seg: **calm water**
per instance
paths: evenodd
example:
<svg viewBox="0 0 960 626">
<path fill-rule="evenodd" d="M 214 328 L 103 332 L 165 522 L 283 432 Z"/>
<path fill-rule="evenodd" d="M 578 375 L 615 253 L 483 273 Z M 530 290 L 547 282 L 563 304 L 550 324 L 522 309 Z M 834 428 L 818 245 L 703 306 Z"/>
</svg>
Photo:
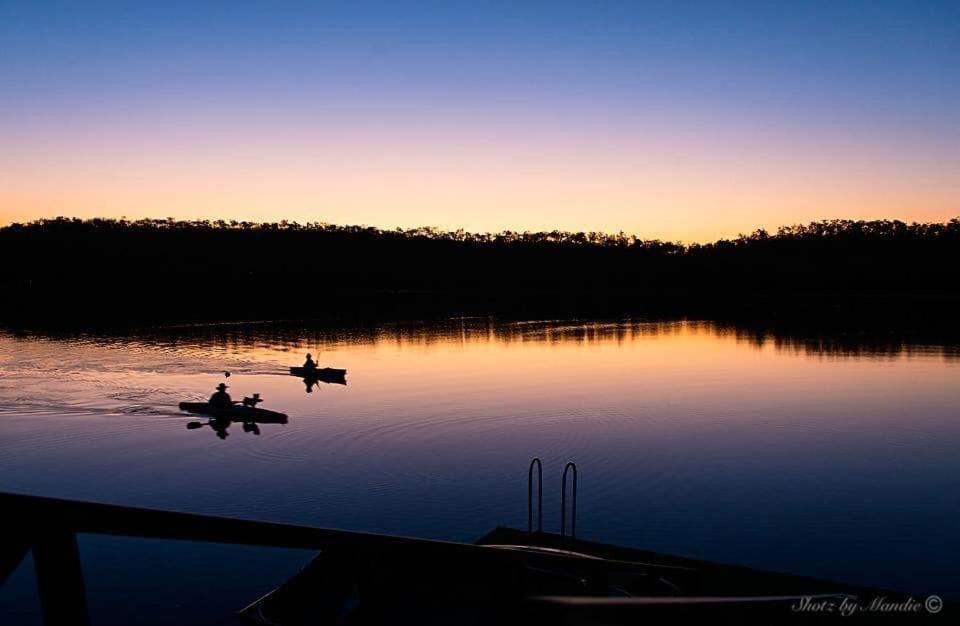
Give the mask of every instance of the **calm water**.
<svg viewBox="0 0 960 626">
<path fill-rule="evenodd" d="M 620 323 L 548 322 L 502 323 L 473 319 L 431 325 L 393 326 L 339 332 L 253 327 L 128 338 L 0 336 L 0 490 L 470 542 L 498 524 L 526 525 L 526 466 L 532 456 L 544 458 L 546 527 L 558 525 L 560 470 L 568 459 L 580 465 L 579 536 L 696 557 L 927 593 L 956 594 L 960 587 L 960 355 L 955 348 L 890 341 L 863 345 L 855 339 L 789 339 L 695 322 Z M 93 617 L 102 623 L 159 623 L 189 615 L 215 620 L 254 599 L 297 569 L 310 555 L 300 552 L 84 537 L 80 540 Z M 209 428 L 189 429 L 176 403 L 208 397 L 227 369 L 234 399 L 260 391 L 267 407 L 290 414 L 287 425 L 263 425 L 257 436 L 234 424 L 224 440 Z M 37 619 L 30 561 L 0 591 L 0 613 L 27 623 Z M 347 386 L 323 385 L 308 394 L 300 380 L 283 374 L 307 352 L 320 353 L 321 364 L 348 369 Z"/>
</svg>

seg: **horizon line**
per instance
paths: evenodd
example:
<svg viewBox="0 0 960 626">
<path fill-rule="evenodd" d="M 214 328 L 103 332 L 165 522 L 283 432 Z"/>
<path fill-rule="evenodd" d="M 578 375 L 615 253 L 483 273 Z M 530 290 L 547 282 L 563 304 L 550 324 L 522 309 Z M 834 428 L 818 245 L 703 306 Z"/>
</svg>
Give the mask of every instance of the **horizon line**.
<svg viewBox="0 0 960 626">
<path fill-rule="evenodd" d="M 960 212 L 956 216 L 942 220 L 920 221 L 908 221 L 895 218 L 857 219 L 837 217 L 778 225 L 775 229 L 758 227 L 748 232 L 741 232 L 736 235 L 700 241 L 685 241 L 681 239 L 663 239 L 655 237 L 648 238 L 622 230 L 614 232 L 604 230 L 528 229 L 521 230 L 508 228 L 488 231 L 469 230 L 464 228 L 453 229 L 429 225 L 410 227 L 395 226 L 389 227 L 366 224 L 351 224 L 328 222 L 320 220 L 302 222 L 297 220 L 258 221 L 217 218 L 205 218 L 143 217 L 131 218 L 126 216 L 112 217 L 101 216 L 89 217 L 75 217 L 63 215 L 52 217 L 40 217 L 26 221 L 10 221 L 0 225 L 0 231 L 13 227 L 34 225 L 50 222 L 66 221 L 88 223 L 97 221 L 129 224 L 146 223 L 158 223 L 204 225 L 232 228 L 242 227 L 257 228 L 272 226 L 329 227 L 339 229 L 351 229 L 374 230 L 386 233 L 474 236 L 533 235 L 575 235 L 579 234 L 604 238 L 621 238 L 634 241 L 683 246 L 716 244 L 749 237 L 763 233 L 774 236 L 782 230 L 821 224 L 843 223 L 854 224 L 867 224 L 883 222 L 913 226 L 948 225 L 960 221 Z"/>
</svg>

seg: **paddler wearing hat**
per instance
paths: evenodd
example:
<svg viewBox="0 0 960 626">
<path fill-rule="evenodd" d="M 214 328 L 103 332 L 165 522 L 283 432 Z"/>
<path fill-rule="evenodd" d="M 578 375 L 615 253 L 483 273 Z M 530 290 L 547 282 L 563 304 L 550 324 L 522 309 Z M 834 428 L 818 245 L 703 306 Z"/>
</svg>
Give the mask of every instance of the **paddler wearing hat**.
<svg viewBox="0 0 960 626">
<path fill-rule="evenodd" d="M 230 396 L 226 391 L 228 387 L 224 383 L 220 383 L 217 387 L 217 391 L 213 394 L 211 396 L 208 402 L 212 407 L 219 408 L 229 408 L 233 406 L 233 402 Z"/>
</svg>

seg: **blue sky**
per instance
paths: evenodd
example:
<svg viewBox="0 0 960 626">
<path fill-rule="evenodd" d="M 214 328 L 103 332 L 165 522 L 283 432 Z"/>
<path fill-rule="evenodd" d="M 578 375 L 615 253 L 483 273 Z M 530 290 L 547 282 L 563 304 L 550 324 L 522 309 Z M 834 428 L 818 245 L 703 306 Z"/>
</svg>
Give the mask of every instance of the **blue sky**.
<svg viewBox="0 0 960 626">
<path fill-rule="evenodd" d="M 151 204 L 155 186 L 143 185 L 144 200 L 125 210 L 130 214 L 163 212 L 185 216 L 283 216 L 410 225 L 417 222 L 485 228 L 547 226 L 554 200 L 558 226 L 639 229 L 668 227 L 658 214 L 674 211 L 680 218 L 666 230 L 681 234 L 683 220 L 716 222 L 716 231 L 839 213 L 930 218 L 959 212 L 950 179 L 957 173 L 960 124 L 960 2 L 346 2 L 342 3 L 228 2 L 3 2 L 0 9 L 0 134 L 8 137 L 0 162 L 18 173 L 15 193 L 0 196 L 0 217 L 21 218 L 53 212 L 115 213 L 134 196 L 129 178 L 152 170 L 167 192 L 166 205 Z M 539 156 L 559 184 L 570 172 L 555 164 L 581 158 L 594 177 L 567 194 L 600 199 L 566 205 L 562 200 L 515 180 L 495 177 L 488 164 L 507 157 L 526 167 Z M 351 178 L 319 156 L 335 151 L 369 163 L 386 151 L 396 156 L 362 175 L 365 185 L 395 186 L 405 201 L 384 207 L 384 198 L 342 186 L 333 197 L 311 186 L 311 162 L 321 178 Z M 726 149 L 740 177 L 773 178 L 786 206 L 760 208 L 776 197 L 773 188 L 738 201 L 706 170 L 723 160 Z M 250 171 L 260 172 L 263 190 L 250 192 L 256 206 L 233 206 L 229 196 L 212 194 L 204 182 L 248 178 Z M 430 197 L 429 180 L 461 181 L 464 197 L 491 186 L 489 220 L 480 205 Z M 190 142 L 176 133 L 194 134 L 209 177 L 180 176 L 167 165 L 176 153 L 190 152 Z M 244 137 L 272 156 L 261 163 L 248 155 L 230 171 L 230 157 Z M 886 187 L 877 202 L 859 191 L 871 163 Z M 798 155 L 781 166 L 811 169 L 800 178 L 768 171 L 768 164 L 795 149 Z M 715 208 L 679 189 L 672 198 L 669 185 L 715 188 Z M 859 163 L 857 189 L 842 187 L 835 174 L 852 161 Z M 133 146 L 159 157 L 130 174 L 132 160 L 122 155 Z M 287 206 L 268 206 L 270 179 L 276 190 L 296 189 Z M 629 188 L 630 167 L 658 174 Z M 129 172 L 112 196 L 110 172 Z M 675 136 L 683 150 L 658 160 Z M 284 153 L 306 136 L 311 144 Z M 915 201 L 909 202 L 908 189 L 920 186 Z M 528 181 L 550 181 L 531 170 Z M 812 165 L 832 164 L 831 176 Z M 889 188 L 900 171 L 902 188 Z M 450 160 L 464 166 L 451 174 Z M 303 171 L 300 180 L 283 173 Z"/>
</svg>

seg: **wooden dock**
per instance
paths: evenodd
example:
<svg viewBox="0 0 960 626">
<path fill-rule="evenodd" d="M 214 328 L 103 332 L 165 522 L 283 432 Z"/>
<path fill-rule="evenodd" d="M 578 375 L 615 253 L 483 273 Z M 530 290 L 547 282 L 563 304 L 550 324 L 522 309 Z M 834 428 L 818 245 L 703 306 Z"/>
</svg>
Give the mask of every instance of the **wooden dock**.
<svg viewBox="0 0 960 626">
<path fill-rule="evenodd" d="M 89 624 L 76 534 L 81 533 L 318 550 L 318 556 L 287 582 L 239 611 L 239 617 L 253 623 L 287 626 L 314 624 L 633 624 L 679 618 L 744 623 L 838 623 L 836 614 L 795 612 L 792 608 L 804 598 L 839 603 L 844 597 L 865 600 L 881 594 L 893 602 L 903 594 L 690 559 L 541 532 L 497 528 L 473 544 L 440 541 L 100 504 L 4 493 L 0 495 L 5 530 L 0 548 L 0 585 L 32 550 L 45 625 L 82 625 Z M 901 618 L 905 616 L 862 613 L 842 622 Z M 910 617 L 932 619 L 943 616 L 923 614 Z"/>
</svg>

